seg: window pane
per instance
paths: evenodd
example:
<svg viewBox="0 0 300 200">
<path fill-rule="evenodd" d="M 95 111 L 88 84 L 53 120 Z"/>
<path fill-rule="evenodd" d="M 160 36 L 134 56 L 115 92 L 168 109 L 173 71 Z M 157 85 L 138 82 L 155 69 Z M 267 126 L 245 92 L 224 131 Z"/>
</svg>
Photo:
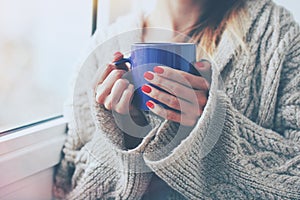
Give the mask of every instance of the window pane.
<svg viewBox="0 0 300 200">
<path fill-rule="evenodd" d="M 49 1 L 31 0 L 0 0 L 0 132 L 14 127 L 61 114 L 63 107 L 63 103 L 68 94 L 68 84 L 74 67 L 85 47 L 90 36 L 91 28 L 91 21 L 92 1 L 80 0 L 75 1 L 69 0 L 53 0 Z"/>
</svg>

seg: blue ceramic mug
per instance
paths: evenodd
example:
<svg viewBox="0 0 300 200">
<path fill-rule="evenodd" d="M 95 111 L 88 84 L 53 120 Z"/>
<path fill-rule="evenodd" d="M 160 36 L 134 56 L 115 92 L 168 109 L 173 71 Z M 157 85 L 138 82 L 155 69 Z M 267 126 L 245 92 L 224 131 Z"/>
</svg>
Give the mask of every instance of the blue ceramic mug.
<svg viewBox="0 0 300 200">
<path fill-rule="evenodd" d="M 192 43 L 136 43 L 131 46 L 131 56 L 128 58 L 124 58 L 114 63 L 118 66 L 120 66 L 125 63 L 130 63 L 130 78 L 135 87 L 135 92 L 133 100 L 133 104 L 139 108 L 145 111 L 150 109 L 146 106 L 146 102 L 150 100 L 157 102 L 157 101 L 144 94 L 140 88 L 145 84 L 149 84 L 144 78 L 144 73 L 148 71 L 153 71 L 154 66 L 166 66 L 194 74 L 198 74 L 193 65 L 196 60 L 196 45 Z"/>
</svg>

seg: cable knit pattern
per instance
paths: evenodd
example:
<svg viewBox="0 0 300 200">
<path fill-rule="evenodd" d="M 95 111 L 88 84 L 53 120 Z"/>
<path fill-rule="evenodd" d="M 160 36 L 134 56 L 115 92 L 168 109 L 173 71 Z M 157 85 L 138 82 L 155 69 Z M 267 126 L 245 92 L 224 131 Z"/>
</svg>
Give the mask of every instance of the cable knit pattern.
<svg viewBox="0 0 300 200">
<path fill-rule="evenodd" d="M 226 30 L 214 55 L 212 82 L 208 102 L 201 117 L 192 129 L 183 128 L 176 123 L 163 120 L 151 114 L 146 114 L 149 121 L 149 132 L 138 147 L 129 151 L 125 148 L 122 130 L 118 127 L 113 114 L 95 102 L 93 88 L 96 80 L 92 80 L 102 70 L 101 66 L 110 61 L 112 52 L 119 51 L 128 51 L 132 43 L 141 41 L 142 17 L 132 16 L 117 22 L 106 31 L 99 33 L 93 38 L 91 53 L 83 66 L 89 66 L 79 70 L 71 110 L 68 137 L 64 146 L 62 161 L 57 169 L 54 181 L 54 194 L 57 199 L 142 199 L 154 173 L 169 185 L 170 189 L 165 199 L 300 199 L 300 52 L 300 29 L 288 11 L 269 0 L 248 0 L 247 9 L 250 14 L 249 28 L 245 35 L 246 49 L 240 47 L 238 43 L 232 39 L 232 34 Z M 113 45 L 105 40 L 116 34 Z M 127 30 L 138 30 L 126 34 Z M 222 88 L 221 78 L 224 83 Z"/>
</svg>

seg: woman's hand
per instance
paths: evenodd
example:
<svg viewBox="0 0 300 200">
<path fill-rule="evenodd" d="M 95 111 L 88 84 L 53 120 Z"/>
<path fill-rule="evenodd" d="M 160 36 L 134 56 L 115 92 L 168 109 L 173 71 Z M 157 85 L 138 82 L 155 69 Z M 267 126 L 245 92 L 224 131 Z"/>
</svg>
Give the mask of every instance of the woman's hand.
<svg viewBox="0 0 300 200">
<path fill-rule="evenodd" d="M 96 102 L 103 106 L 108 110 L 113 110 L 120 114 L 125 114 L 129 113 L 129 109 L 131 101 L 131 98 L 134 92 L 134 86 L 126 79 L 122 78 L 124 74 L 128 71 L 124 66 L 121 69 L 114 64 L 110 62 L 106 67 L 99 80 L 99 82 L 96 88 Z M 117 51 L 114 55 L 113 63 L 123 58 L 123 54 Z"/>
<path fill-rule="evenodd" d="M 138 109 L 132 105 L 132 99 L 134 92 L 134 86 L 127 79 L 123 78 L 124 74 L 129 70 L 125 64 L 116 66 L 115 64 L 111 63 L 106 66 L 106 68 L 100 76 L 98 84 L 96 88 L 96 102 L 103 106 L 108 110 L 113 110 L 119 114 L 118 126 L 124 133 L 124 139 L 126 148 L 130 149 L 134 148 L 141 142 L 140 138 L 144 136 L 145 131 L 142 127 L 147 125 L 148 123 L 143 113 Z M 123 58 L 123 54 L 117 51 L 114 55 L 113 63 Z M 134 122 L 133 124 L 131 118 Z"/>
<path fill-rule="evenodd" d="M 211 75 L 211 67 L 210 63 L 206 61 L 195 63 L 195 67 L 202 76 L 197 76 L 189 73 L 163 66 L 158 66 L 154 68 L 154 72 L 146 72 L 143 77 L 150 83 L 162 89 L 160 90 L 148 84 L 142 87 L 142 91 L 149 96 L 168 106 L 170 108 L 166 108 L 152 101 L 147 101 L 147 106 L 156 114 L 166 119 L 180 123 L 185 126 L 194 126 L 200 116 L 201 116 L 208 99 L 208 93 L 210 85 Z"/>
<path fill-rule="evenodd" d="M 99 82 L 96 88 L 96 102 L 103 106 L 108 110 L 112 110 L 128 118 L 132 118 L 134 122 L 138 125 L 143 126 L 147 124 L 147 120 L 141 111 L 132 105 L 132 99 L 134 92 L 134 86 L 128 80 L 123 77 L 128 70 L 127 65 L 123 64 L 117 66 L 113 63 L 123 58 L 123 54 L 119 52 L 114 54 L 114 58 L 112 63 L 108 64 L 102 74 L 100 75 Z"/>
</svg>

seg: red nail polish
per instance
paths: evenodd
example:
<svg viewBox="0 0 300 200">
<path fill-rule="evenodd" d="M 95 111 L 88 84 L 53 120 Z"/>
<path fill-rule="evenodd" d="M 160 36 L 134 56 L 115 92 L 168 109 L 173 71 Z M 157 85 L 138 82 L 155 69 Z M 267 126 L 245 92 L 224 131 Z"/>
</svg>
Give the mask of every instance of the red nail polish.
<svg viewBox="0 0 300 200">
<path fill-rule="evenodd" d="M 146 101 L 147 108 L 148 106 L 151 110 L 152 109 L 154 108 L 154 104 L 152 102 L 148 101 L 147 103 Z"/>
<path fill-rule="evenodd" d="M 159 74 L 160 74 L 164 73 L 164 69 L 158 66 L 154 67 L 153 71 Z"/>
<path fill-rule="evenodd" d="M 119 56 L 123 54 L 120 52 L 116 52 L 115 51 L 114 56 Z"/>
<path fill-rule="evenodd" d="M 150 93 L 151 92 L 151 88 L 149 86 L 145 85 L 143 85 L 141 89 L 142 89 L 142 91 L 146 93 Z"/>
<path fill-rule="evenodd" d="M 151 80 L 155 77 L 154 76 L 153 74 L 149 72 L 145 72 L 144 74 L 144 78 L 149 79 L 147 80 Z"/>
<path fill-rule="evenodd" d="M 120 60 L 123 58 L 123 54 L 119 52 L 115 52 L 117 53 L 114 53 L 114 57 L 113 62 Z"/>
<path fill-rule="evenodd" d="M 204 67 L 204 63 L 200 62 L 195 63 L 195 66 L 199 68 L 203 68 Z"/>
</svg>

